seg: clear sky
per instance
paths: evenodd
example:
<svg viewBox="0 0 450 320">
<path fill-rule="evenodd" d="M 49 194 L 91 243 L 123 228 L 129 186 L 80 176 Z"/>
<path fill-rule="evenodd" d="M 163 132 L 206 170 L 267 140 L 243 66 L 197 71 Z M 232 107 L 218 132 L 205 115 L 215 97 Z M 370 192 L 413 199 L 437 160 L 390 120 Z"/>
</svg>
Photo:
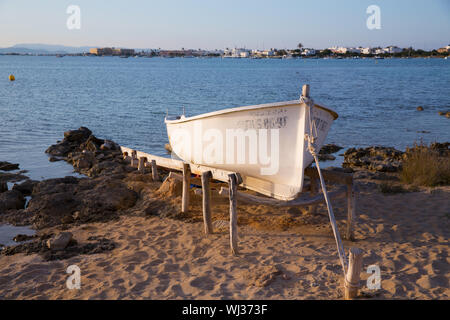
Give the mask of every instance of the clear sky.
<svg viewBox="0 0 450 320">
<path fill-rule="evenodd" d="M 315 0 L 157 0 L 69 0 L 0 0 L 0 47 L 6 47 L 21 43 L 40 43 L 76 46 L 108 46 L 138 48 L 165 48 L 172 49 L 189 48 L 222 49 L 226 47 L 269 48 L 294 48 L 299 41 L 306 47 L 323 48 L 335 45 L 348 46 L 384 46 L 393 44 L 398 46 L 431 49 L 450 44 L 450 0 Z M 368 15 L 365 11 L 369 5 L 378 5 L 381 10 L 381 30 L 370 30 L 365 26 Z M 68 16 L 66 10 L 69 5 L 78 5 L 81 10 L 81 30 L 68 30 L 66 23 Z"/>
</svg>

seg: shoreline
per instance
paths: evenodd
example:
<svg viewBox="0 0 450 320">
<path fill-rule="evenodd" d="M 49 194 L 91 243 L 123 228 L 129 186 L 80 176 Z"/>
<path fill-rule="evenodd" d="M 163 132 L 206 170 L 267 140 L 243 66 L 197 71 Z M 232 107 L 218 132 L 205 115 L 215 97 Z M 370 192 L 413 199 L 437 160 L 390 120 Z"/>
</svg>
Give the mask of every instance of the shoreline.
<svg viewBox="0 0 450 320">
<path fill-rule="evenodd" d="M 55 157 L 63 157 L 80 172 L 91 176 L 80 178 L 71 177 L 30 182 L 18 185 L 15 189 L 32 196 L 27 209 L 14 209 L 0 215 L 1 222 L 33 223 L 38 235 L 30 241 L 7 249 L 10 255 L 0 254 L 0 271 L 4 276 L 0 284 L 0 295 L 6 299 L 284 299 L 342 299 L 342 277 L 325 206 L 320 204 L 315 214 L 296 208 L 275 209 L 266 206 L 239 204 L 238 218 L 241 253 L 236 257 L 230 256 L 227 236 L 228 199 L 214 198 L 213 214 L 214 234 L 205 238 L 203 233 L 201 198 L 192 191 L 192 208 L 186 215 L 179 212 L 181 187 L 177 181 L 152 181 L 149 170 L 142 174 L 125 162 L 113 141 L 108 143 L 81 128 L 65 135 L 64 141 L 46 150 Z M 448 299 L 450 295 L 448 279 L 448 251 L 450 242 L 449 205 L 450 186 L 425 187 L 384 194 L 379 187 L 384 183 L 400 184 L 396 178 L 397 160 L 392 157 L 369 163 L 367 170 L 355 170 L 354 177 L 358 188 L 357 219 L 355 227 L 356 244 L 345 240 L 345 248 L 356 245 L 364 250 L 363 281 L 367 280 L 366 267 L 371 264 L 381 265 L 382 289 L 376 292 L 362 290 L 361 299 Z M 79 265 L 82 275 L 82 291 L 67 290 L 65 269 L 72 264 Z M 45 246 L 47 240 L 63 232 L 72 232 L 74 241 L 61 251 L 54 252 Z M 343 232 L 345 224 L 345 200 L 333 200 L 339 231 Z M 354 159 L 354 165 L 361 159 L 346 151 L 348 160 Z M 372 150 L 358 149 L 356 153 L 367 152 L 359 156 L 370 156 Z M 374 150 L 388 154 L 391 149 Z M 165 177 L 169 172 L 160 172 Z"/>
</svg>

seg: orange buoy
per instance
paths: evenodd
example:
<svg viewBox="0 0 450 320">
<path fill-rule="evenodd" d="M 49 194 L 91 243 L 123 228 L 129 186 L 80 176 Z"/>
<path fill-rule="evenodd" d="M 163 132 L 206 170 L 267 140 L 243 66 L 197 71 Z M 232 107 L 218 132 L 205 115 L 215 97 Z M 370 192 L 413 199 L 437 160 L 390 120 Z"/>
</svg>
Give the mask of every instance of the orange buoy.
<svg viewBox="0 0 450 320">
<path fill-rule="evenodd" d="M 15 79 L 14 75 L 10 74 L 9 76 L 9 80 L 11 81 L 15 81 Z"/>
</svg>

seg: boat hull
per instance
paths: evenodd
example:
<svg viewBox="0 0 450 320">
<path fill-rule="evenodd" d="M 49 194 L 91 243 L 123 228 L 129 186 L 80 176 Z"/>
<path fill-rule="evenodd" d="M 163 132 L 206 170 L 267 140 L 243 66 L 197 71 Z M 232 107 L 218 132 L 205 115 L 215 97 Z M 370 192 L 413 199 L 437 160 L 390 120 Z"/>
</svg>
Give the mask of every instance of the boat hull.
<svg viewBox="0 0 450 320">
<path fill-rule="evenodd" d="M 188 118 L 183 117 L 175 120 L 166 120 L 167 131 L 170 145 L 176 156 L 189 163 L 203 165 L 239 173 L 243 180 L 242 185 L 247 188 L 280 200 L 294 200 L 303 189 L 304 169 L 312 163 L 313 157 L 307 149 L 305 134 L 309 134 L 309 108 L 299 101 L 287 102 L 229 109 Z M 317 105 L 311 109 L 311 118 L 317 129 L 316 147 L 318 152 L 324 142 L 333 120 L 337 118 L 337 114 L 327 108 Z"/>
</svg>

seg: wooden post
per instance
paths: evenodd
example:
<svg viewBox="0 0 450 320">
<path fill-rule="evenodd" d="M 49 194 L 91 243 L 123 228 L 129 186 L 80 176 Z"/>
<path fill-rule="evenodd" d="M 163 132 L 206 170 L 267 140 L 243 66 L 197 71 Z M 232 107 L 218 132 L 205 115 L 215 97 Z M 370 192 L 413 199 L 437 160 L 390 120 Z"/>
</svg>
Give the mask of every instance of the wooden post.
<svg viewBox="0 0 450 320">
<path fill-rule="evenodd" d="M 202 185 L 202 202 L 203 214 L 204 226 L 205 234 L 211 234 L 213 233 L 213 229 L 211 215 L 211 193 L 210 182 L 212 175 L 211 171 L 206 171 L 208 172 L 203 172 L 201 177 Z"/>
<path fill-rule="evenodd" d="M 123 160 L 126 162 L 131 164 L 132 160 L 133 159 L 129 156 L 128 152 L 124 152 L 123 155 Z"/>
<path fill-rule="evenodd" d="M 144 173 L 145 171 L 145 163 L 147 162 L 147 158 L 145 157 L 140 157 L 139 160 L 138 166 L 138 170 L 140 173 Z"/>
<path fill-rule="evenodd" d="M 310 91 L 310 86 L 308 84 L 304 84 L 306 85 L 303 85 L 302 90 L 302 96 L 307 97 L 309 97 Z"/>
<path fill-rule="evenodd" d="M 232 254 L 237 255 L 238 253 L 238 245 L 237 222 L 237 178 L 235 174 L 229 174 L 229 191 L 230 213 L 230 242 L 231 250 Z"/>
<path fill-rule="evenodd" d="M 358 294 L 360 277 L 360 273 L 362 268 L 363 257 L 363 253 L 361 249 L 357 248 L 351 248 L 349 256 L 349 264 L 347 273 L 345 276 L 344 284 L 345 292 L 345 299 L 347 300 L 355 298 Z"/>
<path fill-rule="evenodd" d="M 132 150 L 131 155 L 131 160 L 130 165 L 133 167 L 137 167 L 138 165 L 137 154 L 136 150 Z"/>
<path fill-rule="evenodd" d="M 187 213 L 189 209 L 189 194 L 190 182 L 191 174 L 190 165 L 186 163 L 183 163 L 183 177 L 182 198 L 182 207 L 181 212 L 183 213 Z"/>
<path fill-rule="evenodd" d="M 349 240 L 354 241 L 354 230 L 353 226 L 355 218 L 355 207 L 356 203 L 355 198 L 355 193 L 353 185 L 353 183 L 349 184 L 347 184 L 347 218 L 346 239 Z"/>
<path fill-rule="evenodd" d="M 310 184 L 310 193 L 311 197 L 315 197 L 318 191 L 318 182 L 316 178 L 314 177 L 310 177 L 311 180 Z M 309 213 L 312 214 L 316 213 L 316 211 L 317 205 L 312 205 L 310 206 L 309 207 Z"/>
<path fill-rule="evenodd" d="M 160 180 L 157 167 L 156 162 L 157 161 L 153 159 L 151 162 L 152 177 L 153 181 L 158 181 Z"/>
</svg>

